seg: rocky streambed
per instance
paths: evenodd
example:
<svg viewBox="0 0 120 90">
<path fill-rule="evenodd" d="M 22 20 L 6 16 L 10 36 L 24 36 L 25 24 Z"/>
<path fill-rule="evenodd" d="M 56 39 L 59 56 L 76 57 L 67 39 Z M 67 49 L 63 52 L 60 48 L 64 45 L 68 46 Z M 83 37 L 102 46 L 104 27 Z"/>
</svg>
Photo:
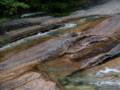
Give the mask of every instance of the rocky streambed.
<svg viewBox="0 0 120 90">
<path fill-rule="evenodd" d="M 7 30 L 6 35 L 11 35 L 15 42 L 9 44 L 0 48 L 0 90 L 102 90 L 119 90 L 120 88 L 120 60 L 119 56 L 120 54 L 120 15 L 104 16 L 95 16 L 81 17 L 83 18 L 77 16 L 73 17 L 67 16 L 69 17 L 55 18 L 50 18 L 46 20 L 36 18 L 39 20 L 32 19 L 34 24 L 28 24 L 22 27 L 18 25 L 21 25 L 20 21 L 15 24 L 18 28 L 15 27 L 15 30 L 11 31 L 9 27 Z M 8 23 L 3 25 L 2 29 L 8 28 L 6 26 L 11 27 L 11 24 Z M 12 29 L 14 28 L 14 23 L 12 23 Z M 17 33 L 16 29 L 19 31 Z"/>
</svg>

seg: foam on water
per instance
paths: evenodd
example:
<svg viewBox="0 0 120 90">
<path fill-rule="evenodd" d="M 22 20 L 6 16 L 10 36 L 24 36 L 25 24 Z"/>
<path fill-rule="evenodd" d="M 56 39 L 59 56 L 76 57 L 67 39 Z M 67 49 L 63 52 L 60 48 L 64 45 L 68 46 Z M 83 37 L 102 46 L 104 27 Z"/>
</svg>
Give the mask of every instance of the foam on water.
<svg viewBox="0 0 120 90">
<path fill-rule="evenodd" d="M 43 33 L 39 33 L 35 35 L 24 38 L 9 44 L 4 46 L 1 48 L 0 47 L 0 51 L 2 51 L 16 46 L 24 43 L 30 40 L 33 40 L 38 38 L 42 36 L 44 36 L 52 32 L 56 31 L 60 29 L 65 29 L 72 28 L 77 26 L 77 24 L 73 23 L 66 23 L 65 26 L 59 28 L 54 30 L 52 30 L 48 32 Z"/>
<path fill-rule="evenodd" d="M 62 27 L 63 29 L 72 28 L 77 26 L 77 24 L 73 23 L 66 23 L 64 27 Z"/>
<path fill-rule="evenodd" d="M 120 80 L 107 80 L 105 81 L 98 81 L 94 83 L 95 82 L 91 83 L 89 84 L 93 84 L 99 86 L 120 86 Z"/>
<path fill-rule="evenodd" d="M 103 77 L 108 74 L 115 73 L 120 73 L 120 70 L 112 68 L 110 68 L 106 67 L 105 70 L 101 70 L 96 73 L 96 77 Z"/>
</svg>

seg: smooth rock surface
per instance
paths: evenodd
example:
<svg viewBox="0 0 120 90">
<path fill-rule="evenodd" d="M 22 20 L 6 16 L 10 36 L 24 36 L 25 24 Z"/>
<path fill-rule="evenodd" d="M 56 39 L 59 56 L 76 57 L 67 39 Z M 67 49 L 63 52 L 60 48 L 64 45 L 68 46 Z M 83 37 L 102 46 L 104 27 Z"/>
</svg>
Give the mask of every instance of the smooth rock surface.
<svg viewBox="0 0 120 90">
<path fill-rule="evenodd" d="M 58 90 L 56 84 L 51 81 L 43 79 L 45 78 L 43 77 L 42 76 L 42 75 L 36 72 L 29 72 L 25 74 L 20 76 L 20 77 L 14 79 L 7 82 L 3 82 L 0 86 L 0 90 Z"/>
</svg>

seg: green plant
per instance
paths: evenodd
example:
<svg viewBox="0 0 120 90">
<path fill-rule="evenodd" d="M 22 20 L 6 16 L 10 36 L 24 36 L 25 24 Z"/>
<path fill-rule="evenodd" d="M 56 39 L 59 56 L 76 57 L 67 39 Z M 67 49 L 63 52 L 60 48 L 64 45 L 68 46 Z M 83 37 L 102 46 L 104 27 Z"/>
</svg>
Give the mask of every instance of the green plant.
<svg viewBox="0 0 120 90">
<path fill-rule="evenodd" d="M 27 2 L 31 7 L 37 10 L 38 10 L 49 13 L 50 14 L 59 16 L 62 15 L 66 15 L 70 13 L 70 12 L 75 10 L 78 9 L 88 8 L 90 6 L 94 4 L 94 5 L 97 4 L 97 3 L 103 1 L 101 0 L 102 1 L 98 0 L 31 0 L 31 2 Z"/>
<path fill-rule="evenodd" d="M 12 15 L 16 13 L 18 12 L 16 11 L 20 8 L 24 8 L 23 9 L 31 7 L 29 5 L 24 3 L 25 2 L 20 2 L 17 0 L 0 0 L 0 6 L 2 6 L 4 10 L 1 11 L 2 13 Z"/>
<path fill-rule="evenodd" d="M 81 9 L 85 8 L 83 9 L 90 7 L 90 6 L 98 4 L 100 2 L 105 1 L 103 0 L 0 0 L 0 16 L 1 14 L 8 15 L 21 14 L 17 12 L 21 11 L 23 14 L 23 11 L 24 13 L 27 8 L 28 12 L 31 11 L 41 11 L 46 12 L 50 14 L 59 16 L 62 15 L 66 15 L 70 13 L 70 12 L 75 10 L 77 9 Z"/>
</svg>

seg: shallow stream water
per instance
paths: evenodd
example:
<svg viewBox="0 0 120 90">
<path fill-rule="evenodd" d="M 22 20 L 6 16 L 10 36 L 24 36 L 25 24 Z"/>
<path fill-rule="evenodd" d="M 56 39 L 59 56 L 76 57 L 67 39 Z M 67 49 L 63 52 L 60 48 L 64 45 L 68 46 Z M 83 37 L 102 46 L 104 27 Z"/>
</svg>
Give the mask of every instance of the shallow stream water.
<svg viewBox="0 0 120 90">
<path fill-rule="evenodd" d="M 63 88 L 61 89 L 68 90 L 120 90 L 120 79 L 119 81 L 120 75 L 120 69 L 112 65 L 114 64 L 107 64 L 103 66 L 102 65 L 100 69 L 99 66 L 98 67 L 99 69 L 95 69 L 96 67 L 90 70 L 86 71 L 79 71 L 80 65 L 80 63 L 78 62 L 69 62 L 68 58 L 64 57 L 60 56 L 62 57 L 57 58 L 57 59 L 45 62 L 42 62 L 38 67 L 38 68 L 41 72 L 45 72 L 49 77 L 52 80 L 58 83 Z M 46 37 L 50 39 L 52 37 L 58 37 L 63 34 L 67 33 L 76 32 L 80 32 L 87 29 L 92 25 L 94 26 L 96 23 L 97 22 L 93 23 L 94 20 L 97 20 L 101 17 L 97 16 L 93 16 L 85 18 L 79 20 L 67 23 L 65 23 L 64 27 L 61 27 L 57 29 L 52 30 L 48 32 L 43 33 L 39 33 L 33 36 L 28 37 L 12 43 L 7 45 L 1 48 L 0 47 L 0 51 L 3 51 L 7 49 L 15 47 L 15 46 L 23 44 L 30 41 L 30 42 L 36 40 L 36 38 L 43 39 L 45 39 L 42 37 Z M 90 21 L 92 21 L 92 24 L 87 23 Z M 119 58 L 118 60 L 117 58 L 116 63 L 118 62 L 119 63 Z M 99 20 L 97 23 L 100 22 Z M 119 66 L 119 64 L 117 65 Z M 112 66 L 114 67 L 111 67 Z"/>
</svg>

